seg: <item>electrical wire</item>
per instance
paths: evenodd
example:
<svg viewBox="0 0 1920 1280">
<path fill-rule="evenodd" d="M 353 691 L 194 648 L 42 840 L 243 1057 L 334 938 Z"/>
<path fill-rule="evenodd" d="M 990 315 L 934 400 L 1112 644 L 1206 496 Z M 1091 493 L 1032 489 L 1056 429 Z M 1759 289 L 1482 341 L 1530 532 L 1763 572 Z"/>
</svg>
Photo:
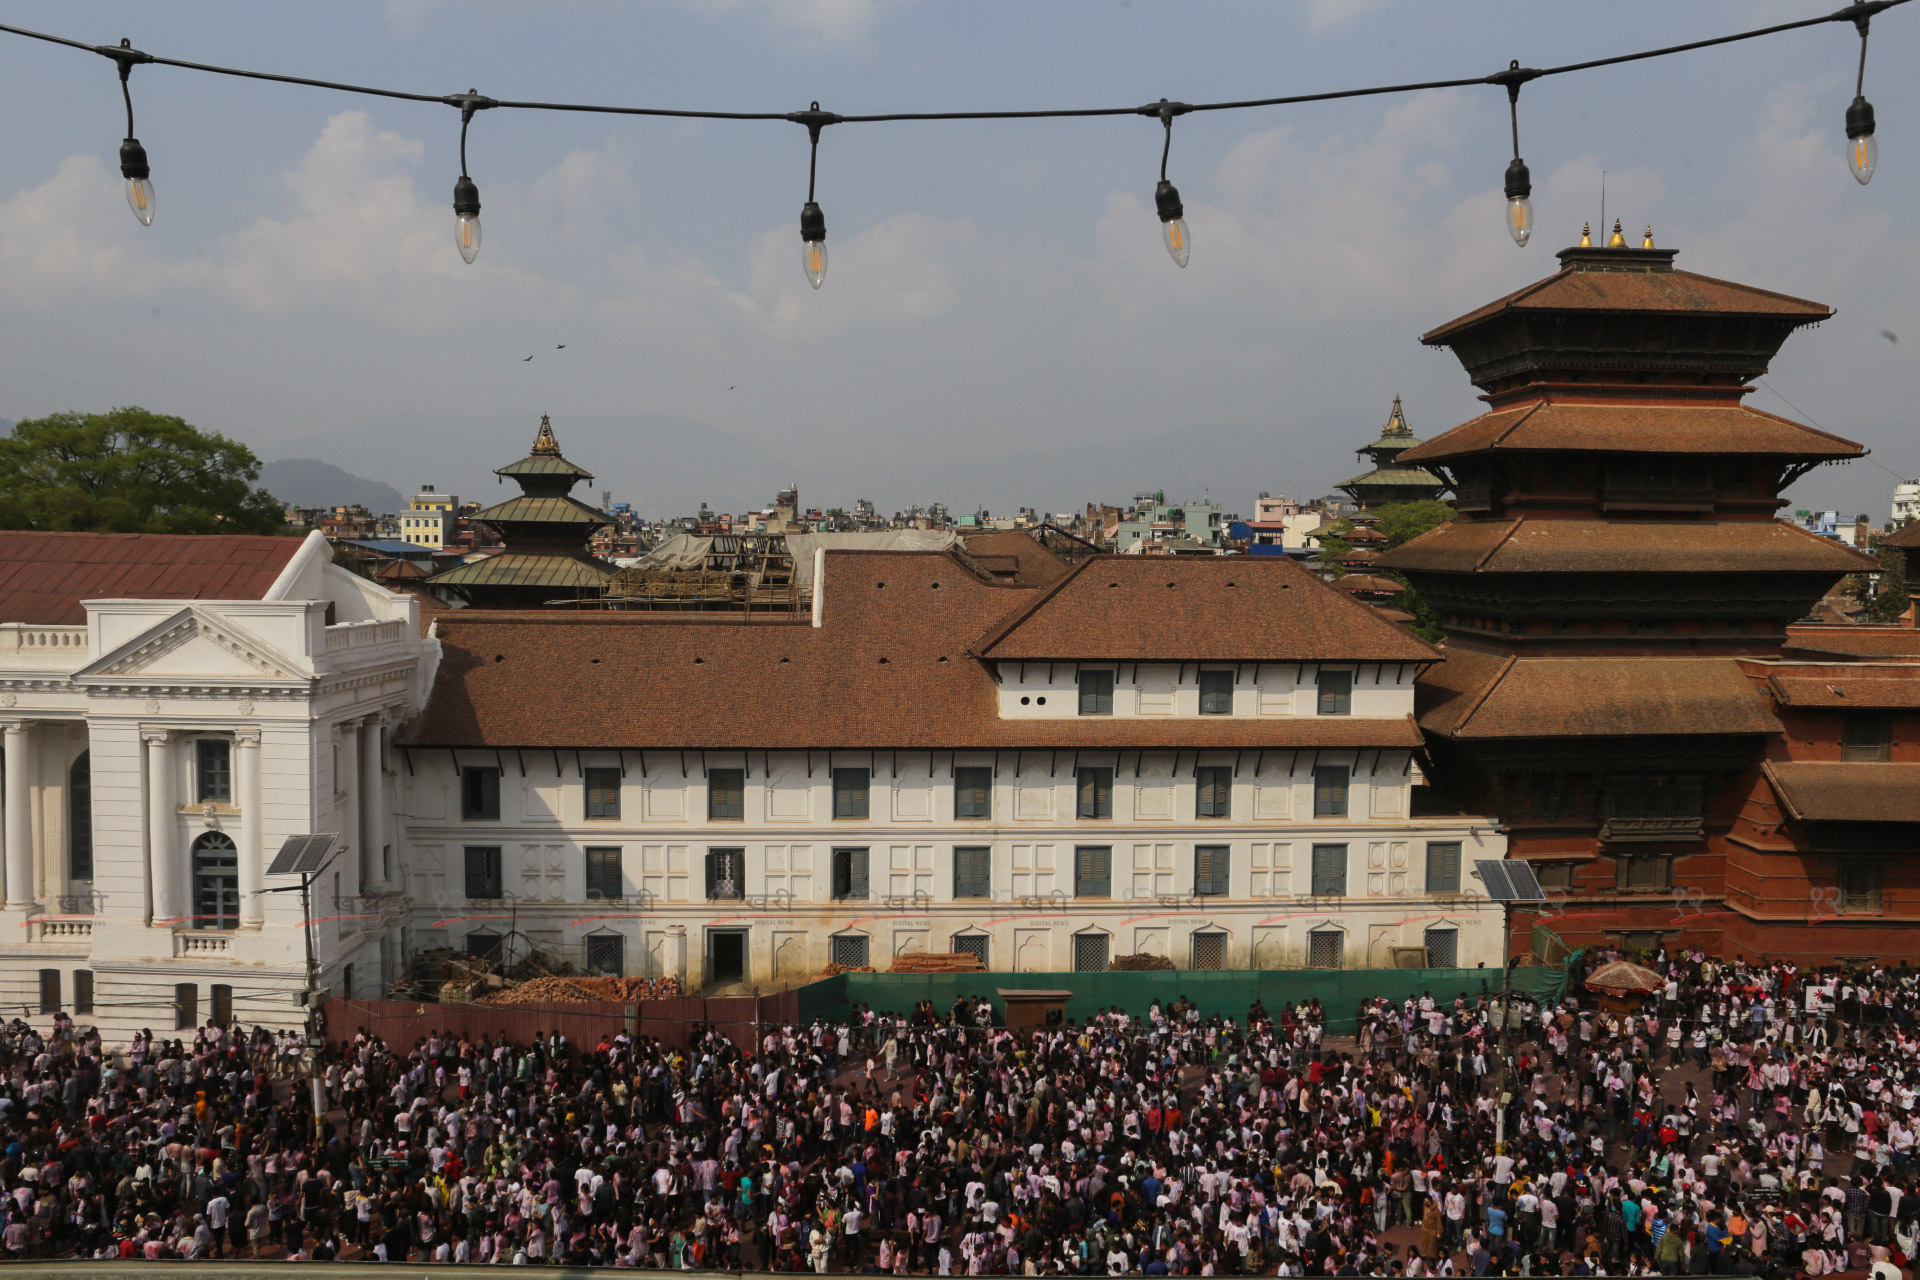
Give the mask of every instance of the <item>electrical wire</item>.
<svg viewBox="0 0 1920 1280">
<path fill-rule="evenodd" d="M 1685 43 L 1544 68 L 1509 68 L 1487 76 L 1473 76 L 1239 100 L 1109 107 L 878 113 L 825 116 L 817 108 L 811 112 L 741 112 L 505 99 L 486 100 L 492 108 L 737 121 L 789 121 L 807 124 L 816 131 L 821 124 L 1104 117 L 1135 115 L 1162 116 L 1163 106 L 1171 106 L 1175 114 L 1252 109 L 1482 85 L 1505 85 L 1689 52 L 1837 22 L 1860 22 L 1909 0 L 1859 0 L 1831 13 Z M 90 52 L 117 60 L 385 98 L 450 105 L 470 110 L 471 95 L 427 94 L 176 59 L 113 46 L 102 46 L 2 23 L 1 32 Z"/>
</svg>

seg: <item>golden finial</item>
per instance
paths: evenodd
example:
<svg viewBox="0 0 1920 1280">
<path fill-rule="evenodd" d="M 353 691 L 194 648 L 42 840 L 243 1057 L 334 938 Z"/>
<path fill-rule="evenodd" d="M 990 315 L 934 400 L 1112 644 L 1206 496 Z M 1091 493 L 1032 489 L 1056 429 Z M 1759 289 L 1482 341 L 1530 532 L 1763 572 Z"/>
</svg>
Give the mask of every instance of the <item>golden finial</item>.
<svg viewBox="0 0 1920 1280">
<path fill-rule="evenodd" d="M 560 456 L 560 449 L 551 427 L 549 415 L 543 414 L 541 424 L 530 452 L 534 455 Z"/>
<path fill-rule="evenodd" d="M 1645 228 L 1642 249 L 1655 249 L 1655 245 L 1650 225 Z"/>
<path fill-rule="evenodd" d="M 1616 219 L 1606 247 L 1613 248 L 1627 247 L 1620 220 Z"/>
<path fill-rule="evenodd" d="M 1579 247 L 1586 248 L 1592 247 L 1590 224 L 1583 224 L 1580 243 Z"/>
</svg>

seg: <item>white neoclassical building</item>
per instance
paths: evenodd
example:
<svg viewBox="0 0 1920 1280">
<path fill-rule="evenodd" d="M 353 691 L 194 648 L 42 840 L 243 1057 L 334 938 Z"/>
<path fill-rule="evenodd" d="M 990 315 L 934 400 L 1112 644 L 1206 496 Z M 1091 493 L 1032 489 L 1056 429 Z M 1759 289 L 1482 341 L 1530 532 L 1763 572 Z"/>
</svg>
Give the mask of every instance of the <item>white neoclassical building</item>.
<svg viewBox="0 0 1920 1280">
<path fill-rule="evenodd" d="M 334 566 L 323 538 L 0 532 L 0 831 L 4 845 L 0 915 L 0 1014 L 41 1017 L 60 1007 L 114 1035 L 146 1026 L 164 1034 L 218 1015 L 274 1026 L 301 1025 L 310 988 L 379 990 L 401 960 L 397 925 L 402 856 L 393 839 L 392 733 L 418 708 L 426 677 L 416 604 Z M 288 838 L 322 833 L 338 836 L 313 882 L 266 872 Z"/>
<path fill-rule="evenodd" d="M 596 971 L 680 976 L 694 988 L 791 985 L 836 962 L 885 968 L 901 952 L 973 951 L 994 970 L 1104 969 L 1117 953 L 1157 953 L 1182 968 L 1381 967 L 1420 952 L 1437 965 L 1501 964 L 1501 916 L 1469 869 L 1506 846 L 1486 818 L 1427 810 L 1413 718 L 1414 675 L 1442 655 L 1374 610 L 1281 558 L 1093 558 L 1008 581 L 954 552 L 828 552 L 816 571 L 812 618 L 461 611 L 438 619 L 439 668 L 424 714 L 401 733 L 399 828 L 406 851 L 411 935 L 479 953 L 540 951 Z"/>
</svg>

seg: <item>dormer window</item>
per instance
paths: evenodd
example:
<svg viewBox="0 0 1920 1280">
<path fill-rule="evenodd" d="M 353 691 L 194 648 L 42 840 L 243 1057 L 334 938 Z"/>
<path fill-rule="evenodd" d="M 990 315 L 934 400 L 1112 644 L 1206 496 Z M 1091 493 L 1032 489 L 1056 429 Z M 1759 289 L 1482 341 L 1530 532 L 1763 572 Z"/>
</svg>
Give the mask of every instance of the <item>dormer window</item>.
<svg viewBox="0 0 1920 1280">
<path fill-rule="evenodd" d="M 1078 673 L 1079 715 L 1111 715 L 1113 711 L 1114 672 L 1110 671 L 1098 671 L 1084 670 Z"/>
<path fill-rule="evenodd" d="M 1233 710 L 1234 671 L 1202 670 L 1198 673 L 1199 691 L 1199 712 L 1203 715 L 1231 715 Z"/>
</svg>

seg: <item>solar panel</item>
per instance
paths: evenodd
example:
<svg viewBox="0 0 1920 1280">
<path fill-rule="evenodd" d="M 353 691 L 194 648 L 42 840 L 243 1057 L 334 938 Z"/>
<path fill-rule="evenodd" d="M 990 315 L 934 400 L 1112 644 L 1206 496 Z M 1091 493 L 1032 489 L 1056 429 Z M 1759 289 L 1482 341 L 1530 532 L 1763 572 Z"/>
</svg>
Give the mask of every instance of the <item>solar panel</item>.
<svg viewBox="0 0 1920 1280">
<path fill-rule="evenodd" d="M 1525 861 L 1476 860 L 1475 868 L 1493 900 L 1505 903 L 1536 903 L 1545 901 L 1545 895 L 1530 865 Z"/>
<path fill-rule="evenodd" d="M 336 833 L 318 833 L 287 837 L 265 874 L 271 875 L 310 874 L 319 869 L 338 837 Z"/>
</svg>

